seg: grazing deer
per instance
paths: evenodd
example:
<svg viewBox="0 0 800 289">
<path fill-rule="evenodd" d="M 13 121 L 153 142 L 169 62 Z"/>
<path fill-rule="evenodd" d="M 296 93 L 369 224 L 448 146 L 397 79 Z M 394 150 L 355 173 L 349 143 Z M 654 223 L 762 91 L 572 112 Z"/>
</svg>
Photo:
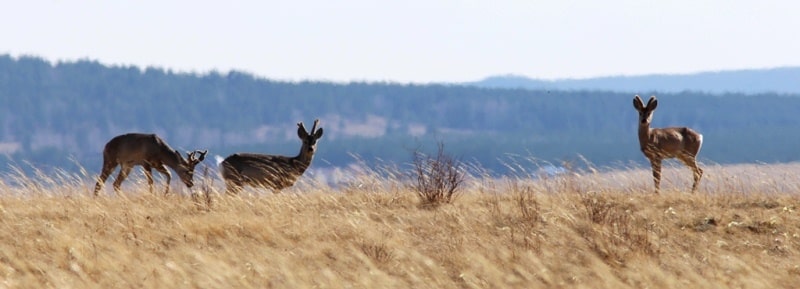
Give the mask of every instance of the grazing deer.
<svg viewBox="0 0 800 289">
<path fill-rule="evenodd" d="M 98 195 L 108 177 L 118 165 L 121 167 L 120 171 L 113 184 L 115 192 L 119 192 L 121 184 L 129 174 L 132 167 L 139 165 L 143 167 L 149 186 L 150 192 L 153 192 L 152 168 L 166 176 L 166 186 L 165 195 L 169 193 L 171 175 L 167 168 L 172 168 L 188 188 L 193 187 L 193 174 L 195 166 L 204 160 L 207 150 L 203 151 L 197 150 L 188 154 L 185 160 L 178 151 L 173 149 L 157 135 L 153 134 L 130 133 L 113 137 L 106 145 L 103 152 L 103 166 L 95 187 L 94 194 Z"/>
<path fill-rule="evenodd" d="M 703 136 L 690 128 L 684 127 L 654 128 L 650 128 L 653 113 L 657 106 L 656 96 L 652 96 L 645 107 L 640 97 L 637 94 L 633 100 L 633 104 L 635 108 L 639 113 L 639 121 L 638 134 L 641 150 L 651 164 L 655 187 L 655 192 L 660 193 L 661 166 L 662 160 L 670 158 L 677 158 L 693 170 L 694 176 L 692 191 L 694 194 L 704 171 L 698 166 L 696 157 L 701 148 L 703 140 Z"/>
<path fill-rule="evenodd" d="M 237 153 L 229 156 L 221 162 L 220 169 L 227 188 L 227 193 L 232 194 L 237 193 L 246 185 L 271 189 L 276 193 L 285 188 L 292 186 L 310 165 L 316 150 L 317 141 L 323 136 L 323 128 L 316 129 L 320 120 L 316 119 L 311 131 L 307 132 L 302 122 L 298 123 L 297 135 L 303 141 L 299 154 L 293 157 L 247 153 Z"/>
</svg>

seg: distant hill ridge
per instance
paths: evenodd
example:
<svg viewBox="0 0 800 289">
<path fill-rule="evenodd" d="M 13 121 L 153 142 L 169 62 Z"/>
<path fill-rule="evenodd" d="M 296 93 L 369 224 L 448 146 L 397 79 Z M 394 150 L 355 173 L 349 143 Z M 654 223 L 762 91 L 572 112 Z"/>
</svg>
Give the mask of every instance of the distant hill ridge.
<svg viewBox="0 0 800 289">
<path fill-rule="evenodd" d="M 504 75 L 488 77 L 482 80 L 465 84 L 488 88 L 517 88 L 541 90 L 601 90 L 619 92 L 634 92 L 638 93 L 657 92 L 664 92 L 673 93 L 685 91 L 691 91 L 717 94 L 730 93 L 754 94 L 761 93 L 800 94 L 800 67 L 780 67 L 782 68 L 735 70 L 686 74 L 657 74 L 637 76 L 615 76 L 580 79 L 570 79 L 548 80 L 534 79 L 517 75 Z"/>
</svg>

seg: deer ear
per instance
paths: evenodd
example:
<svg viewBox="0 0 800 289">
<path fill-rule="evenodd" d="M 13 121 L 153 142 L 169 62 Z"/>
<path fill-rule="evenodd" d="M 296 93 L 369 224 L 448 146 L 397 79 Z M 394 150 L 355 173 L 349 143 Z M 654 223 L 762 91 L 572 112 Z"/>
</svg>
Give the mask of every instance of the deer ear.
<svg viewBox="0 0 800 289">
<path fill-rule="evenodd" d="M 651 96 L 646 107 L 647 109 L 651 110 L 655 110 L 657 106 L 657 100 L 655 96 Z"/>
<path fill-rule="evenodd" d="M 642 101 L 639 95 L 635 95 L 634 99 L 633 100 L 633 105 L 636 110 L 640 111 L 644 109 L 644 106 Z"/>
<path fill-rule="evenodd" d="M 319 130 L 318 128 L 314 134 L 314 138 L 317 139 L 321 138 L 321 137 L 323 134 L 323 128 L 319 128 Z"/>
<path fill-rule="evenodd" d="M 205 151 L 197 151 L 201 154 L 200 155 L 198 159 L 198 162 L 202 162 L 205 158 L 206 154 L 207 154 L 208 150 L 203 150 Z"/>
<path fill-rule="evenodd" d="M 298 125 L 298 129 L 297 133 L 299 138 L 304 139 L 308 137 L 308 133 L 305 128 L 302 122 L 300 122 L 296 125 Z"/>
</svg>

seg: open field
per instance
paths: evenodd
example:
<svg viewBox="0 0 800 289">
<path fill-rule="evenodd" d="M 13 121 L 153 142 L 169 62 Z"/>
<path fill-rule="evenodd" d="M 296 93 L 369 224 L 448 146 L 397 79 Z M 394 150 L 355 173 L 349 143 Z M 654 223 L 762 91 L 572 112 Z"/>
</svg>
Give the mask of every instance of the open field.
<svg viewBox="0 0 800 289">
<path fill-rule="evenodd" d="M 211 192 L 209 197 L 190 198 L 184 195 L 151 195 L 142 181 L 124 186 L 124 194 L 91 197 L 90 176 L 13 176 L 0 185 L 0 288 L 483 288 L 800 288 L 800 164 L 774 165 L 708 166 L 699 194 L 688 194 L 691 174 L 684 166 L 665 169 L 662 195 L 653 195 L 648 170 L 570 173 L 545 179 L 471 177 L 454 202 L 433 208 L 420 206 L 416 194 L 397 177 L 367 170 L 356 173 L 349 184 L 334 188 L 305 182 L 280 194 L 252 193 L 235 196 L 219 195 L 221 187 L 208 179 L 197 181 L 197 191 Z"/>
</svg>

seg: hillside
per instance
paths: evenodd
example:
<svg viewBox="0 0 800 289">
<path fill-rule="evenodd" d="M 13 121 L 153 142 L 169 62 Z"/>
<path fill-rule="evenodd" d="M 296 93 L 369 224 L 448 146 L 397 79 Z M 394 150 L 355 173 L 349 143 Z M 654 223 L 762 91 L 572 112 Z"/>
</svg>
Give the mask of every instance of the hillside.
<svg viewBox="0 0 800 289">
<path fill-rule="evenodd" d="M 685 91 L 692 91 L 716 94 L 733 93 L 758 94 L 763 93 L 800 94 L 800 67 L 784 67 L 780 68 L 706 72 L 687 74 L 665 74 L 634 76 L 616 76 L 581 79 L 540 80 L 521 76 L 510 75 L 488 77 L 482 80 L 465 84 L 481 87 L 492 88 L 520 88 L 538 90 L 597 90 L 621 92 L 632 92 L 641 93 L 655 91 L 662 93 L 679 93 Z"/>
<path fill-rule="evenodd" d="M 88 197 L 90 185 L 83 176 L 17 178 L 15 185 L 0 183 L 0 268 L 3 286 L 14 288 L 232 288 L 708 288 L 796 288 L 800 272 L 800 227 L 797 165 L 710 166 L 707 171 L 708 178 L 696 195 L 679 192 L 686 184 L 670 182 L 662 195 L 652 195 L 647 170 L 629 170 L 604 173 L 579 172 L 549 179 L 472 177 L 453 203 L 434 208 L 420 207 L 415 195 L 402 181 L 365 170 L 355 174 L 352 185 L 338 190 L 306 182 L 281 194 L 218 195 L 220 188 L 201 176 L 197 178 L 211 198 L 192 201 L 190 197 L 150 195 L 145 184 L 126 184 L 124 196 Z M 671 180 L 680 179 L 675 169 L 664 174 Z"/>
<path fill-rule="evenodd" d="M 108 66 L 91 60 L 52 63 L 38 58 L 0 56 L 0 146 L 0 152 L 7 156 L 7 165 L 0 167 L 0 171 L 10 171 L 14 167 L 97 172 L 101 162 L 101 151 L 106 141 L 119 134 L 136 131 L 158 133 L 175 148 L 184 150 L 209 149 L 211 156 L 225 156 L 238 150 L 288 155 L 297 154 L 300 144 L 295 134 L 297 121 L 309 123 L 318 117 L 325 130 L 313 168 L 342 167 L 356 162 L 354 155 L 365 161 L 408 162 L 414 150 L 430 152 L 436 142 L 444 142 L 453 155 L 501 174 L 508 172 L 508 163 L 517 158 L 534 158 L 542 162 L 582 164 L 585 160 L 601 167 L 643 163 L 636 136 L 636 114 L 631 103 L 634 92 L 495 89 L 439 84 L 426 85 L 382 83 L 279 82 L 240 72 L 177 73 L 159 68 Z M 780 94 L 712 94 L 682 92 L 658 94 L 660 103 L 654 117 L 654 126 L 691 126 L 705 135 L 700 158 L 705 163 L 789 162 L 800 160 L 796 144 L 800 142 L 800 97 Z M 647 97 L 650 92 L 637 92 Z"/>
</svg>

